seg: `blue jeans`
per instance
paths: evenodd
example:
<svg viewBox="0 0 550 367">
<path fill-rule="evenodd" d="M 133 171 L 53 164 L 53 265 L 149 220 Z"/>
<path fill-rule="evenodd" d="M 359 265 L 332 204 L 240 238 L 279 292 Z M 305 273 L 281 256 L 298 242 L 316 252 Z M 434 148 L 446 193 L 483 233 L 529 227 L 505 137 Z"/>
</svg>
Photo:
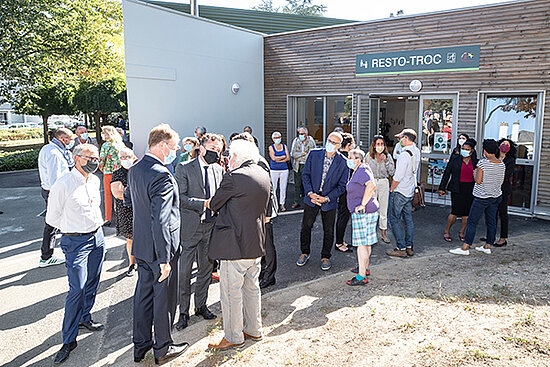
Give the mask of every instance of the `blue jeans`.
<svg viewBox="0 0 550 367">
<path fill-rule="evenodd" d="M 493 245 L 496 233 L 496 218 L 499 204 L 501 200 L 501 196 L 494 198 L 487 198 L 483 199 L 475 196 L 469 213 L 465 235 L 465 243 L 471 246 L 474 242 L 477 225 L 483 214 L 485 214 L 485 220 L 487 229 L 486 240 L 486 244 Z"/>
<path fill-rule="evenodd" d="M 91 310 L 95 301 L 105 250 L 105 242 L 101 227 L 94 235 L 80 236 L 62 236 L 60 246 L 65 255 L 69 289 L 66 299 L 64 319 L 62 329 L 63 339 L 63 343 L 67 344 L 75 341 L 78 334 L 78 326 L 79 322 L 87 322 L 91 320 L 90 310 Z"/>
<path fill-rule="evenodd" d="M 388 215 L 389 225 L 390 229 L 395 237 L 398 249 L 403 250 L 407 248 L 412 248 L 413 244 L 414 231 L 414 227 L 412 215 L 412 203 L 413 197 L 407 197 L 398 192 L 391 192 L 389 198 Z M 401 227 L 400 219 L 403 221 L 404 231 Z"/>
</svg>

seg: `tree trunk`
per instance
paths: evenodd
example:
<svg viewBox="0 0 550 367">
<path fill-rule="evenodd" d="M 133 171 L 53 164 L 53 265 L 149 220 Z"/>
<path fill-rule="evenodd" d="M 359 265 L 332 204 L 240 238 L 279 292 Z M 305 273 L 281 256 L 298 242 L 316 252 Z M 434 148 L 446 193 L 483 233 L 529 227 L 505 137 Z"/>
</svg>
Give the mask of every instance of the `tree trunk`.
<svg viewBox="0 0 550 367">
<path fill-rule="evenodd" d="M 85 113 L 84 116 L 84 125 L 88 131 L 89 128 L 89 121 L 88 114 Z"/>
<path fill-rule="evenodd" d="M 98 112 L 94 112 L 93 115 L 94 120 L 95 124 L 96 136 L 97 141 L 100 147 L 102 146 L 103 142 L 101 135 L 101 128 L 100 113 Z"/>
<path fill-rule="evenodd" d="M 48 115 L 44 115 L 42 116 L 43 122 L 43 127 L 44 141 L 44 145 L 47 145 L 49 142 L 48 129 L 49 131 L 47 122 L 49 117 Z"/>
</svg>

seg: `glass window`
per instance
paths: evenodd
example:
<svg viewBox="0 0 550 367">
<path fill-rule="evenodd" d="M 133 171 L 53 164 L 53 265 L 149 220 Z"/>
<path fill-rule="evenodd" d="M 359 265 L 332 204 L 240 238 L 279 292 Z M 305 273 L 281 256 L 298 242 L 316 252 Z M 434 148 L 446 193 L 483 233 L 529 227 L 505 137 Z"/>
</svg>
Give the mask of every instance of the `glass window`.
<svg viewBox="0 0 550 367">
<path fill-rule="evenodd" d="M 296 127 L 307 127 L 310 136 L 314 138 L 316 144 L 322 146 L 324 141 L 323 120 L 323 112 L 324 108 L 323 101 L 323 97 L 298 97 L 296 100 L 296 110 L 297 112 Z"/>
<path fill-rule="evenodd" d="M 331 133 L 336 127 L 340 127 L 345 131 L 343 132 L 351 133 L 352 104 L 352 96 L 338 96 L 336 97 L 327 97 L 327 134 Z"/>
<path fill-rule="evenodd" d="M 438 98 L 430 99 L 423 99 L 422 138 L 422 153 L 434 153 L 449 154 L 451 150 L 451 145 L 453 123 L 452 119 L 453 109 L 453 99 L 442 99 Z"/>
<path fill-rule="evenodd" d="M 535 138 L 537 99 L 537 95 L 524 96 L 510 95 L 508 96 L 487 96 L 485 103 L 484 128 L 484 138 L 498 140 L 502 138 L 507 138 L 515 142 L 518 146 L 518 158 L 534 160 L 535 152 Z"/>
</svg>

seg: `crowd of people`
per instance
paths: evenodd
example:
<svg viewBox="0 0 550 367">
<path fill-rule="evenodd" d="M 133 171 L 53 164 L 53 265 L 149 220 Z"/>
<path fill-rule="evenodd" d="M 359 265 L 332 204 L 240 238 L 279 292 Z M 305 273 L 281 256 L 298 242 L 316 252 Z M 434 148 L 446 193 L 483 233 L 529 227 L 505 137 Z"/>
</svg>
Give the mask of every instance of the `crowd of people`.
<svg viewBox="0 0 550 367">
<path fill-rule="evenodd" d="M 51 143 L 43 147 L 39 156 L 39 169 L 43 196 L 47 206 L 40 267 L 66 263 L 69 286 L 63 324 L 63 344 L 54 361 L 61 364 L 75 347 L 79 327 L 98 332 L 105 327 L 92 319 L 90 312 L 94 304 L 105 251 L 103 227 L 116 224 L 117 235 L 125 237 L 129 263 L 127 276 L 138 275 L 134 299 L 133 337 L 135 362 L 140 362 L 152 347 L 156 364 L 183 354 L 189 343 L 174 344 L 172 336 L 172 325 L 181 331 L 190 324 L 191 297 L 194 292 L 194 314 L 210 320 L 218 317 L 206 306 L 211 279 L 219 279 L 224 338 L 208 347 L 221 351 L 242 345 L 246 339 L 262 340 L 261 289 L 274 285 L 277 262 L 272 220 L 286 209 L 286 194 L 290 171 L 294 179 L 293 209 L 303 206 L 300 235 L 300 253 L 295 265 L 303 268 L 310 258 L 312 227 L 320 213 L 323 227 L 320 266 L 324 272 L 332 268 L 331 251 L 357 252 L 357 266 L 350 270 L 356 274 L 346 283 L 350 286 L 364 286 L 369 282 L 371 247 L 381 241 L 390 245 L 389 229 L 395 240 L 395 248 L 385 252 L 390 257 L 414 256 L 413 200 L 419 181 L 421 155 L 416 143 L 418 134 L 412 129 L 405 129 L 396 135 L 399 147 L 390 155 L 384 136 L 375 136 L 367 152 L 358 148 L 351 134 L 335 130 L 328 135 L 324 147 L 318 149 L 304 126 L 299 128 L 290 148 L 282 142 L 282 134 L 276 130 L 271 136 L 273 143 L 267 146 L 267 161 L 260 153 L 250 125 L 226 140 L 223 135 L 209 132 L 205 127 L 196 127 L 193 137 L 181 138 L 169 125 L 161 124 L 150 130 L 146 155 L 139 161 L 128 143 L 125 127 L 104 126 L 101 131 L 103 143 L 101 148 L 82 125 L 75 132 L 62 128 L 54 131 Z M 462 225 L 458 235 L 463 246 L 449 251 L 454 254 L 469 255 L 480 217 L 484 214 L 488 233 L 476 250 L 490 255 L 492 246 L 506 246 L 508 234 L 507 206 L 511 192 L 510 178 L 515 164 L 515 144 L 507 139 L 483 141 L 483 159 L 478 160 L 475 150 L 476 141 L 461 133 L 447 165 L 438 191 L 442 197 L 451 191 L 452 207 L 442 239 L 452 242 L 451 227 L 461 217 Z M 60 246 L 66 259 L 53 257 L 56 231 L 62 232 Z M 351 245 L 344 242 L 346 228 L 351 219 Z M 94 174 L 98 169 L 102 171 L 104 195 L 101 199 L 99 178 Z M 495 242 L 497 218 L 501 220 L 500 239 Z"/>
</svg>

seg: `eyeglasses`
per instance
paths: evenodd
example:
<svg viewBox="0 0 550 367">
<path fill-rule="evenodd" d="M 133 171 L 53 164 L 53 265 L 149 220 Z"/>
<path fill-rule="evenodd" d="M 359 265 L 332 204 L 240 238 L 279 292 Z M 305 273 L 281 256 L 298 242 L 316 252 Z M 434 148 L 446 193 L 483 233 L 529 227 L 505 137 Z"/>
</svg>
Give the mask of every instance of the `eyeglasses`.
<svg viewBox="0 0 550 367">
<path fill-rule="evenodd" d="M 327 139 L 328 142 L 334 145 L 338 145 L 342 144 L 340 142 L 336 142 L 330 139 Z"/>
<path fill-rule="evenodd" d="M 96 163 L 100 161 L 100 158 L 98 157 L 93 157 L 81 155 L 77 155 L 80 157 L 93 162 Z"/>
</svg>

